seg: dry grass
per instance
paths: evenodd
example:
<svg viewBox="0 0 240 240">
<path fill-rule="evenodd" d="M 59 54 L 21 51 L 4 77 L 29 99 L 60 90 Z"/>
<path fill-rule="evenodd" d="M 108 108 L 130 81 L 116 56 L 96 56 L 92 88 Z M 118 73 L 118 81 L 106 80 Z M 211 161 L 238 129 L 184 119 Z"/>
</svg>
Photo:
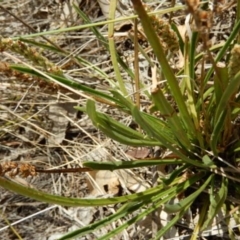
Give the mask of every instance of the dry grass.
<svg viewBox="0 0 240 240">
<path fill-rule="evenodd" d="M 117 145 L 106 138 L 94 128 L 84 113 L 76 112 L 72 107 L 77 105 L 84 106 L 86 98 L 79 93 L 73 94 L 64 89 L 51 85 L 46 84 L 39 79 L 32 79 L 22 74 L 11 71 L 8 67 L 8 62 L 20 60 L 26 60 L 10 52 L 9 55 L 2 54 L 1 62 L 0 89 L 1 102 L 0 107 L 0 122 L 1 126 L 0 135 L 0 158 L 2 163 L 9 161 L 32 164 L 39 168 L 43 168 L 80 167 L 83 160 L 103 160 L 113 158 L 126 159 L 125 151 Z M 2 239 L 56 239 L 60 233 L 64 233 L 71 229 L 87 224 L 95 218 L 100 218 L 104 213 L 99 214 L 97 209 L 76 209 L 53 206 L 37 202 L 1 189 L 1 216 L 0 228 Z M 15 2 L 4 1 L 3 5 L 4 9 L 0 9 L 2 37 L 13 37 L 30 33 L 83 24 L 81 20 L 74 14 L 69 14 L 65 20 L 63 13 L 63 7 L 67 7 L 66 2 L 62 4 L 51 1 L 19 1 L 16 6 Z M 71 32 L 52 37 L 47 37 L 48 41 L 53 42 L 58 47 L 65 51 L 70 51 L 73 56 L 80 56 L 90 61 L 105 71 L 111 73 L 112 69 L 108 55 L 95 38 L 91 31 L 85 30 L 78 32 Z M 87 174 L 46 174 L 42 173 L 35 177 L 22 178 L 16 175 L 14 181 L 54 194 L 71 197 L 83 197 L 90 193 L 85 180 L 92 177 Z M 93 76 L 91 70 L 74 62 L 70 56 L 60 57 L 51 52 L 45 52 L 44 55 L 62 69 L 69 76 L 91 87 L 105 89 L 106 85 L 104 81 Z M 100 10 L 96 1 L 82 1 L 79 6 L 93 19 L 103 19 L 103 17 L 98 18 Z M 106 31 L 106 27 L 102 27 L 101 32 Z M 39 42 L 47 40 L 39 38 Z M 5 177 L 10 177 L 6 173 Z M 8 226 L 11 222 L 12 227 Z"/>
</svg>

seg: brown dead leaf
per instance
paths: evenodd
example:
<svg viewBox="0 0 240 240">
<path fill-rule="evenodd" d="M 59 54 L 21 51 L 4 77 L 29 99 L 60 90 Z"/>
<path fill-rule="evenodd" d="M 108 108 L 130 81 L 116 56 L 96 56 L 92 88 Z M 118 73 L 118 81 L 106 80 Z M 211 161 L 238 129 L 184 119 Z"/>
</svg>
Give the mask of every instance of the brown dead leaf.
<svg viewBox="0 0 240 240">
<path fill-rule="evenodd" d="M 116 173 L 119 177 L 119 181 L 120 181 L 122 187 L 131 191 L 132 192 L 136 193 L 144 191 L 148 188 L 150 187 L 148 183 L 144 180 L 139 177 L 136 173 L 134 173 L 130 170 L 117 170 Z"/>
<path fill-rule="evenodd" d="M 147 157 L 150 153 L 150 149 L 145 147 L 141 148 L 139 148 L 129 149 L 126 153 L 126 154 L 135 159 L 143 159 Z"/>
<path fill-rule="evenodd" d="M 93 171 L 89 172 L 89 173 L 96 182 L 97 183 L 99 187 L 102 192 L 100 192 L 99 189 L 93 187 L 89 180 L 88 179 L 87 183 L 92 195 L 97 195 L 102 194 L 103 191 L 104 192 L 111 195 L 118 195 L 120 191 L 121 186 L 117 175 L 113 172 L 105 170 L 102 170 L 98 171 Z"/>
<path fill-rule="evenodd" d="M 121 194 L 121 190 L 123 189 L 127 189 L 132 192 L 136 193 L 144 191 L 148 188 L 150 187 L 148 183 L 144 180 L 143 180 L 130 170 L 117 170 L 112 172 L 110 171 L 105 170 L 101 170 L 99 171 L 93 171 L 89 172 L 89 173 L 96 182 L 99 188 L 93 186 L 93 184 L 89 181 L 91 180 L 87 180 L 88 187 L 90 190 L 92 195 L 98 195 L 104 193 L 112 195 L 117 195 Z"/>
</svg>

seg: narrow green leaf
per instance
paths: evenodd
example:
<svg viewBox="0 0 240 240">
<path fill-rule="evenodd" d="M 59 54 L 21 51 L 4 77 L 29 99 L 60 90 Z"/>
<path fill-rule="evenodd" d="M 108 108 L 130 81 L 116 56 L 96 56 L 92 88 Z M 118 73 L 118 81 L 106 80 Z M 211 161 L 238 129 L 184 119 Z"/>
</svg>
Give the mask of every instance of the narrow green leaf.
<svg viewBox="0 0 240 240">
<path fill-rule="evenodd" d="M 105 235 L 100 238 L 100 239 L 104 240 L 109 239 L 113 237 L 125 229 L 129 226 L 135 223 L 152 212 L 158 209 L 161 205 L 165 203 L 174 197 L 178 193 L 180 193 L 176 190 L 182 191 L 186 189 L 190 186 L 195 182 L 199 180 L 199 179 L 204 175 L 200 174 L 192 177 L 185 182 L 179 184 L 178 186 L 172 187 L 166 190 L 162 189 L 161 193 L 157 194 L 150 199 L 151 198 L 148 199 L 150 204 L 147 209 L 142 212 L 135 217 L 132 218 L 128 221 L 112 231 Z M 183 210 L 186 211 L 186 209 Z"/>
<path fill-rule="evenodd" d="M 31 44 L 31 45 L 39 47 L 46 50 L 50 50 L 49 51 L 63 54 L 63 51 L 62 51 L 54 46 L 53 46 L 48 43 L 47 44 L 42 42 L 37 41 L 30 39 L 32 40 L 28 39 L 25 39 L 20 37 L 20 39 L 19 40 L 26 43 Z"/>
<path fill-rule="evenodd" d="M 167 126 L 166 122 L 163 121 L 151 115 L 144 112 L 141 112 L 142 115 L 145 121 L 152 126 L 153 129 L 154 127 L 156 134 L 160 135 L 159 134 L 163 136 L 166 141 L 172 144 L 178 145 L 179 142 L 178 142 L 173 133 L 171 129 Z M 134 107 L 132 114 L 134 116 Z M 140 123 L 139 125 L 141 125 Z"/>
<path fill-rule="evenodd" d="M 169 213 L 175 213 L 180 211 L 184 209 L 187 205 L 191 205 L 196 198 L 208 185 L 214 176 L 213 174 L 204 182 L 203 186 L 202 184 L 198 190 L 197 190 L 192 194 L 180 201 L 179 203 L 175 204 L 167 204 L 164 206 L 164 210 Z"/>
<path fill-rule="evenodd" d="M 90 100 L 88 100 L 86 106 L 86 110 L 89 117 L 95 126 L 97 126 L 98 123 L 98 119 L 96 111 L 96 107 L 94 101 Z"/>
<path fill-rule="evenodd" d="M 64 32 L 74 31 L 82 29 L 100 26 L 104 26 L 110 23 L 115 22 L 113 23 L 120 22 L 125 22 L 128 20 L 136 19 L 137 17 L 137 15 L 128 15 L 130 16 L 119 17 L 121 18 L 116 18 L 112 20 L 108 20 L 104 21 L 96 22 L 89 24 L 82 24 L 75 26 L 67 28 L 62 28 L 54 30 L 46 31 L 44 31 L 36 33 L 18 36 L 17 36 L 11 39 L 16 40 L 17 40 L 20 38 L 35 38 L 33 37 L 48 35 L 48 36 L 52 34 L 58 34 Z M 149 14 L 149 15 L 158 14 L 162 15 L 168 13 L 177 11 L 182 10 L 184 9 L 184 5 L 180 4 L 176 6 L 175 6 L 172 8 L 168 8 L 159 10 Z"/>
<path fill-rule="evenodd" d="M 210 200 L 210 204 L 208 214 L 202 227 L 201 226 L 201 231 L 202 231 L 210 226 L 213 220 L 221 209 L 226 199 L 228 191 L 228 179 L 225 177 L 223 177 L 221 187 L 217 193 L 216 190 L 216 185 L 218 180 L 217 179 L 213 179 L 212 188 L 211 186 L 211 191 L 209 194 Z"/>
<path fill-rule="evenodd" d="M 124 83 L 118 63 L 120 59 L 116 50 L 115 43 L 115 39 L 113 38 L 114 34 L 114 23 L 109 23 L 108 26 L 108 35 L 109 51 L 112 63 L 113 69 L 114 69 L 115 77 L 118 83 L 119 88 L 122 93 L 126 98 L 130 100 L 127 90 Z M 109 2 L 109 14 L 108 18 L 111 19 L 115 19 L 115 14 L 117 6 L 117 1 L 115 0 Z"/>
<path fill-rule="evenodd" d="M 107 50 L 109 48 L 107 39 L 99 32 L 97 27 L 95 26 L 91 26 L 93 27 L 89 27 L 97 38 L 104 46 Z M 73 4 L 73 7 L 75 10 L 84 21 L 85 23 L 90 24 L 91 24 L 91 21 L 87 15 L 82 11 L 80 9 L 77 5 Z"/>
<path fill-rule="evenodd" d="M 219 103 L 223 94 L 223 93 L 226 88 L 228 84 L 228 69 L 227 67 L 221 68 L 217 66 L 216 67 L 217 69 L 219 74 L 221 75 L 221 79 L 218 78 L 218 74 L 214 75 L 214 79 L 213 77 L 214 83 L 214 87 L 215 99 L 216 103 Z"/>
<path fill-rule="evenodd" d="M 151 115 L 144 112 L 141 112 L 141 113 L 144 117 L 144 118 L 155 130 L 159 134 L 163 135 L 166 140 L 167 138 L 167 142 L 170 142 L 174 144 L 177 144 L 177 140 L 176 140 L 172 130 L 171 130 L 167 124 L 167 122 L 157 118 Z M 131 115 L 134 116 L 134 110 L 136 106 L 132 103 L 130 102 L 126 99 L 119 93 L 115 91 L 111 91 L 114 97 L 118 99 L 119 102 L 131 111 Z"/>
<path fill-rule="evenodd" d="M 209 157 L 208 155 L 204 155 L 202 158 L 204 164 L 210 168 L 217 168 L 217 167 L 214 163 Z"/>
<path fill-rule="evenodd" d="M 238 72 L 235 76 L 229 83 L 222 96 L 220 101 L 217 106 L 216 112 L 214 118 L 214 127 L 213 132 L 211 136 L 211 148 L 213 152 L 213 153 L 217 155 L 217 145 L 222 128 L 223 129 L 226 117 L 229 112 L 229 107 L 231 97 L 235 94 L 240 85 L 240 72 Z"/>
<path fill-rule="evenodd" d="M 107 234 L 98 239 L 99 240 L 105 240 L 113 238 L 115 236 L 121 232 L 128 227 L 147 216 L 148 215 L 152 212 L 155 211 L 160 208 L 163 203 L 167 201 L 172 197 L 174 196 L 174 193 L 171 194 L 165 198 L 161 199 L 159 196 L 159 199 L 156 203 L 152 202 L 152 204 L 149 204 L 148 208 L 138 214 L 136 215 L 138 216 L 133 217 L 129 220 Z M 158 197 L 157 195 L 156 197 Z"/>
<path fill-rule="evenodd" d="M 111 198 L 95 199 L 84 199 L 64 197 L 55 195 L 52 195 L 38 190 L 32 189 L 0 177 L 0 186 L 4 188 L 27 197 L 43 202 L 65 206 L 70 206 L 74 207 L 81 206 L 103 206 L 132 201 L 136 202 L 141 201 L 145 201 L 149 199 L 157 194 L 160 194 L 163 190 L 163 186 L 161 185 L 147 190 L 143 192 L 129 195 L 125 196 Z M 174 191 L 174 188 L 168 190 L 169 192 Z M 163 193 L 165 194 L 166 189 Z"/>
<path fill-rule="evenodd" d="M 104 134 L 110 138 L 123 144 L 137 147 L 150 146 L 162 146 L 163 148 L 163 144 L 160 142 L 153 140 L 135 139 L 131 139 L 133 138 L 126 137 L 121 133 L 114 131 L 106 126 L 99 123 L 95 126 L 100 130 L 104 133 Z"/>
<path fill-rule="evenodd" d="M 168 83 L 171 90 L 172 95 L 176 102 L 179 108 L 180 114 L 186 129 L 188 129 L 190 134 L 194 137 L 196 136 L 196 131 L 193 124 L 192 119 L 187 109 L 186 102 L 180 90 L 178 82 L 168 62 L 158 37 L 152 25 L 151 21 L 146 12 L 140 0 L 131 0 L 133 4 L 135 11 L 137 12 L 143 27 L 145 33 L 149 42 L 152 47 L 155 54 L 162 68 L 163 73 L 166 78 Z"/>
<path fill-rule="evenodd" d="M 132 202 L 130 203 L 124 204 L 117 212 L 95 223 L 88 225 L 85 227 L 78 229 L 63 236 L 58 240 L 62 240 L 71 239 L 85 235 L 89 233 L 92 233 L 98 229 L 101 228 L 105 227 L 105 226 L 110 224 L 115 221 L 116 221 L 122 217 L 124 217 L 133 212 L 137 210 L 142 207 L 143 204 L 146 204 L 142 202 Z"/>
<path fill-rule="evenodd" d="M 194 93 L 195 85 L 195 81 L 193 80 L 195 77 L 195 54 L 198 36 L 198 33 L 194 32 L 192 36 L 192 38 L 190 44 L 187 38 L 185 42 L 184 63 L 184 76 L 182 82 L 185 86 L 182 90 L 183 95 L 185 93 L 187 97 L 187 106 L 189 113 L 192 118 L 196 131 L 195 139 L 198 140 L 199 144 L 201 148 L 204 148 L 204 143 L 199 123 L 199 113 L 196 108 L 195 97 L 195 91 Z"/>
<path fill-rule="evenodd" d="M 186 205 L 181 211 L 176 214 L 174 218 L 170 221 L 169 221 L 167 225 L 159 230 L 154 238 L 150 240 L 158 240 L 168 231 L 181 219 L 182 219 L 182 217 L 186 211 L 190 208 L 191 204 L 187 205 Z"/>
<path fill-rule="evenodd" d="M 96 36 L 108 51 L 110 51 L 110 47 L 108 43 L 108 41 L 99 31 L 96 24 L 96 26 L 94 26 L 91 22 L 91 21 L 88 16 L 75 5 L 73 5 L 76 11 L 85 22 L 92 25 L 90 28 Z M 128 73 L 128 74 L 133 80 L 134 76 L 134 75 L 132 71 L 127 65 L 121 58 L 117 52 L 115 50 L 114 52 L 115 56 L 117 61 L 121 66 L 124 70 L 124 71 Z M 108 20 L 108 22 L 104 24 L 113 24 L 116 22 L 117 22 L 115 18 L 114 19 Z M 124 21 L 124 19 L 121 20 Z"/>
<path fill-rule="evenodd" d="M 96 90 L 87 86 L 71 80 L 63 76 L 51 74 L 49 73 L 44 73 L 46 74 L 50 77 L 59 82 L 65 85 L 74 89 L 81 90 L 86 93 L 91 94 L 89 95 L 95 96 L 100 98 L 101 97 L 108 100 L 115 102 L 115 99 L 118 103 L 117 99 L 116 99 L 112 97 L 108 94 L 106 94 L 101 91 Z M 11 68 L 16 70 L 20 72 L 26 73 L 31 75 L 34 76 L 40 77 L 48 82 L 50 81 L 44 76 L 40 74 L 40 73 L 26 67 L 19 65 L 11 65 Z"/>
<path fill-rule="evenodd" d="M 161 178 L 160 176 L 161 181 L 166 185 L 168 186 L 169 185 L 174 181 L 177 179 L 178 175 L 182 174 L 189 166 L 188 164 L 185 164 L 183 165 L 178 168 L 177 168 L 171 172 L 171 174 L 167 177 L 163 177 Z"/>
<path fill-rule="evenodd" d="M 96 109 L 94 101 L 88 99 L 86 109 L 89 117 L 95 126 L 102 131 L 109 137 L 112 139 L 117 141 L 123 144 L 134 146 L 158 146 L 162 145 L 158 142 L 159 141 L 153 140 L 144 136 L 138 132 L 120 123 L 104 114 L 103 114 L 96 112 Z"/>
<path fill-rule="evenodd" d="M 185 163 L 181 160 L 177 159 L 162 159 L 156 160 L 158 159 L 154 160 L 140 160 L 128 161 L 122 162 L 124 161 L 106 162 L 90 162 L 92 161 L 85 162 L 84 161 L 83 166 L 98 170 L 109 170 L 111 171 L 119 169 L 126 169 L 142 167 L 158 165 L 167 164 L 167 165 L 176 164 L 181 164 Z"/>
<path fill-rule="evenodd" d="M 218 119 L 222 112 L 226 110 L 226 108 L 229 103 L 229 101 L 234 94 L 236 94 L 239 88 L 240 84 L 240 70 L 234 77 L 234 78 L 230 80 L 228 85 L 226 89 L 225 89 L 218 105 L 217 106 L 216 114 L 215 115 L 214 120 L 215 124 L 217 123 Z"/>
<path fill-rule="evenodd" d="M 238 21 L 235 25 L 230 35 L 227 39 L 227 40 L 224 45 L 220 48 L 220 50 L 217 55 L 215 59 L 215 61 L 216 63 L 221 60 L 224 55 L 228 49 L 231 45 L 231 44 L 239 33 L 240 25 L 240 20 L 238 20 Z M 209 80 L 214 70 L 214 68 L 212 67 L 210 68 L 204 80 L 205 85 Z"/>
<path fill-rule="evenodd" d="M 200 210 L 198 214 L 199 214 L 199 219 L 195 225 L 192 235 L 191 239 L 189 240 L 197 240 L 199 235 L 200 229 L 204 222 L 207 212 L 209 205 L 209 200 L 207 199 L 203 199 L 203 205 Z"/>
<path fill-rule="evenodd" d="M 144 140 L 142 139 L 147 139 L 147 137 L 143 135 L 139 132 L 123 124 L 118 121 L 117 121 L 105 114 L 97 112 L 98 118 L 99 119 L 100 119 L 102 124 L 103 124 L 107 127 L 108 127 L 112 130 L 122 134 L 123 135 L 130 138 L 134 138 Z"/>
<path fill-rule="evenodd" d="M 220 133 L 221 135 L 222 131 L 226 117 L 227 113 L 227 110 L 221 112 L 220 116 L 218 116 L 218 120 L 216 125 L 215 123 L 215 126 L 213 132 L 211 136 L 211 140 L 210 142 L 211 148 L 213 152 L 217 157 L 218 153 L 217 146 L 219 139 L 220 137 L 221 139 Z"/>
<path fill-rule="evenodd" d="M 183 161 L 192 165 L 201 167 L 206 168 L 203 164 L 198 161 L 195 161 L 190 159 L 180 151 L 175 146 L 168 142 L 168 140 L 160 131 L 150 124 L 149 123 L 149 122 L 145 120 L 145 115 L 142 114 L 136 106 L 133 110 L 133 115 L 136 121 L 149 135 L 150 136 L 162 143 L 165 147 L 169 149 L 174 153 L 180 157 Z"/>
<path fill-rule="evenodd" d="M 103 79 L 107 80 L 112 85 L 114 85 L 112 80 L 109 77 L 103 70 L 99 68 L 95 65 L 79 56 L 71 56 L 76 62 L 86 67 L 93 69 L 94 73 L 93 74 L 89 76 L 91 79 L 91 77 Z M 20 38 L 21 41 L 35 46 L 40 47 L 43 49 L 48 50 L 52 52 L 54 52 L 66 57 L 69 57 L 69 55 L 72 55 L 71 52 L 66 51 L 58 48 L 51 45 L 39 42 L 32 40 Z"/>
<path fill-rule="evenodd" d="M 179 46 L 182 54 L 184 54 L 184 42 L 180 33 L 177 26 L 175 25 L 177 24 L 172 23 L 171 26 L 173 30 L 177 35 L 179 40 Z"/>
<path fill-rule="evenodd" d="M 190 46 L 189 61 L 189 78 L 191 82 L 194 78 L 195 80 L 195 72 L 194 67 L 195 69 L 195 64 L 196 58 L 195 60 L 197 46 L 199 33 L 197 32 L 193 32 L 192 37 L 190 42 Z"/>
<path fill-rule="evenodd" d="M 178 184 L 178 186 L 170 187 L 170 188 L 166 190 L 162 189 L 161 193 L 157 194 L 151 199 L 149 199 L 150 206 L 145 210 L 139 214 L 117 228 L 109 233 L 100 238 L 100 239 L 104 240 L 109 239 L 119 233 L 125 229 L 129 226 L 135 223 L 152 212 L 156 210 L 162 205 L 171 199 L 179 193 L 179 191 L 183 191 L 200 179 L 204 175 L 200 174 L 192 177 L 185 182 Z"/>
<path fill-rule="evenodd" d="M 179 117 L 176 112 L 168 102 L 165 98 L 160 88 L 157 88 L 152 91 L 151 96 L 152 94 L 152 99 L 155 105 L 160 112 L 166 119 L 167 125 L 171 128 L 172 132 L 175 136 L 175 137 L 186 149 L 190 149 L 191 147 L 190 141 L 188 136 Z"/>
<path fill-rule="evenodd" d="M 71 198 L 48 194 L 34 189 L 32 189 L 0 177 L 0 186 L 4 188 L 14 192 L 30 198 L 33 199 L 43 202 L 65 206 L 74 206 L 72 207 L 81 206 L 101 206 L 111 204 L 116 204 L 116 203 L 129 201 L 132 198 L 124 197 L 117 198 L 99 199 L 85 199 Z M 141 195 L 140 200 L 142 197 Z"/>
</svg>

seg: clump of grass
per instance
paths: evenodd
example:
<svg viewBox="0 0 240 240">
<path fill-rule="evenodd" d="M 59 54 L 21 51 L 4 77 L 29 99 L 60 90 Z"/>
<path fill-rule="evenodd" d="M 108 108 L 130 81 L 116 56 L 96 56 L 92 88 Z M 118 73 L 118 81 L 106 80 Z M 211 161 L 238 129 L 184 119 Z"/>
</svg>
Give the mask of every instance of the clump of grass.
<svg viewBox="0 0 240 240">
<path fill-rule="evenodd" d="M 95 90 L 71 81 L 61 74 L 49 74 L 47 71 L 43 74 L 37 71 L 30 72 L 29 69 L 18 66 L 11 67 L 45 79 L 52 79 L 70 88 L 80 89 L 92 97 L 84 107 L 78 109 L 87 113 L 93 124 L 107 136 L 114 140 L 126 145 L 137 147 L 147 146 L 148 147 L 159 146 L 167 153 L 156 160 L 143 159 L 139 161 L 122 162 L 124 161 L 98 163 L 89 161 L 84 163 L 84 167 L 94 170 L 113 170 L 159 165 L 173 166 L 167 175 L 158 180 L 158 185 L 138 194 L 131 194 L 124 196 L 105 199 L 71 199 L 47 194 L 20 186 L 0 177 L 0 185 L 6 188 L 41 201 L 69 206 L 99 206 L 120 203 L 124 204 L 116 213 L 107 218 L 75 231 L 61 238 L 62 239 L 84 235 L 141 209 L 141 213 L 123 223 L 123 224 L 99 239 L 108 239 L 115 236 L 132 224 L 136 223 L 151 213 L 160 209 L 173 216 L 167 225 L 158 230 L 154 235 L 153 239 L 158 239 L 166 233 L 191 210 L 198 212 L 199 219 L 195 225 L 191 239 L 196 239 L 210 226 L 220 213 L 225 218 L 231 216 L 237 223 L 237 218 L 231 210 L 237 208 L 239 203 L 236 199 L 239 195 L 239 148 L 240 144 L 238 135 L 239 127 L 238 123 L 239 105 L 238 89 L 240 84 L 239 57 L 239 44 L 233 45 L 239 38 L 240 19 L 238 17 L 230 35 L 224 44 L 209 47 L 209 35 L 212 25 L 212 19 L 219 10 L 204 9 L 199 1 L 186 1 L 187 13 L 191 14 L 197 28 L 191 29 L 184 42 L 174 25 L 175 32 L 171 29 L 169 24 L 148 15 L 140 0 L 132 0 L 133 6 L 139 18 L 146 36 L 161 67 L 160 71 L 165 80 L 165 84 L 159 84 L 156 77 L 153 82 L 148 101 L 153 105 L 151 113 L 143 112 L 127 94 L 119 69 L 118 64 L 134 78 L 134 74 L 127 69 L 126 65 L 118 55 L 114 46 L 113 38 L 109 39 L 111 56 L 118 81 L 114 89 L 108 89 L 108 93 L 100 90 Z M 134 129 L 97 110 L 96 105 L 97 101 L 114 107 L 124 114 L 130 115 L 137 126 Z M 177 51 L 179 46 L 184 56 L 184 67 L 176 74 L 171 67 L 166 56 L 166 50 Z M 91 25 L 93 31 L 107 49 L 105 39 L 99 33 L 96 28 Z M 200 42 L 204 45 L 201 55 L 196 52 L 196 48 Z M 219 67 L 218 62 L 223 59 L 227 62 L 225 67 Z M 200 73 L 194 69 L 198 65 L 202 66 Z M 228 62 L 227 53 L 231 49 L 231 55 Z M 230 225 L 227 234 L 233 235 Z M 171 95 L 171 102 L 168 98 L 166 92 Z M 205 68 L 211 62 L 210 70 Z M 240 4 L 237 2 L 237 9 L 240 10 Z M 41 66 L 40 62 L 35 61 Z"/>
</svg>

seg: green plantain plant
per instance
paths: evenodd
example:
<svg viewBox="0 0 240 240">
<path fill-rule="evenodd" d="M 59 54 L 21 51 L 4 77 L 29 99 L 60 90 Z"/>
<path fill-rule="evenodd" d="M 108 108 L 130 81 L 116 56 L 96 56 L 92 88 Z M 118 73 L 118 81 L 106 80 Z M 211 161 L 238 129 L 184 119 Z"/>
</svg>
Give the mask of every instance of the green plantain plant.
<svg viewBox="0 0 240 240">
<path fill-rule="evenodd" d="M 108 40 L 99 33 L 96 24 L 92 24 L 86 15 L 75 6 L 76 10 L 84 20 L 86 24 L 80 27 L 91 28 L 96 36 L 110 53 L 116 76 L 116 82 L 112 82 L 102 70 L 94 67 L 96 74 L 107 79 L 114 87 L 105 92 L 85 86 L 70 80 L 63 75 L 61 71 L 49 62 L 36 54 L 32 54 L 31 49 L 27 44 L 34 45 L 64 55 L 68 54 L 48 45 L 38 43 L 23 36 L 20 40 L 12 39 L 11 47 L 15 44 L 14 50 L 26 57 L 30 58 L 37 66 L 41 66 L 41 71 L 36 68 L 10 64 L 8 69 L 31 75 L 67 88 L 81 90 L 90 97 L 85 107 L 75 108 L 86 112 L 93 124 L 107 136 L 122 144 L 137 147 L 148 147 L 159 146 L 166 152 L 171 152 L 172 158 L 163 157 L 153 160 L 144 159 L 132 161 L 102 162 L 84 162 L 84 167 L 91 169 L 113 171 L 119 169 L 126 169 L 158 165 L 172 166 L 167 175 L 159 180 L 157 185 L 143 192 L 105 199 L 81 199 L 67 198 L 44 193 L 40 191 L 25 187 L 0 177 L 0 186 L 18 193 L 44 202 L 57 204 L 65 206 L 103 206 L 121 203 L 121 207 L 112 215 L 88 226 L 81 228 L 60 238 L 67 239 L 83 236 L 142 209 L 139 213 L 99 239 L 108 239 L 112 238 L 125 229 L 160 208 L 172 216 L 171 220 L 154 235 L 152 239 L 159 239 L 173 227 L 191 209 L 198 203 L 199 220 L 194 227 L 191 239 L 196 239 L 206 229 L 210 227 L 217 215 L 221 213 L 224 219 L 232 216 L 238 223 L 239 187 L 239 161 L 240 157 L 239 122 L 240 48 L 239 42 L 240 18 L 238 14 L 230 35 L 225 42 L 211 47 L 208 44 L 211 27 L 211 17 L 217 12 L 202 10 L 200 3 L 193 7 L 190 1 L 186 1 L 187 11 L 192 17 L 199 31 L 192 30 L 183 39 L 176 26 L 158 19 L 143 6 L 140 0 L 131 0 L 132 4 L 148 41 L 152 48 L 159 65 L 156 72 L 165 82 L 160 84 L 154 77 L 151 88 L 147 95 L 151 104 L 149 111 L 141 111 L 141 100 L 136 93 L 135 99 L 130 97 L 120 72 L 125 71 L 135 82 L 137 87 L 139 82 L 137 67 L 134 74 L 117 53 L 113 37 L 116 1 L 111 1 L 109 21 L 103 23 L 109 25 Z M 97 110 L 96 105 L 98 101 L 115 107 L 119 111 L 131 116 L 137 127 L 133 129 L 116 120 L 111 116 Z M 169 56 L 173 56 L 179 48 L 184 57 L 184 64 L 181 70 L 175 73 L 169 62 Z M 1 49 L 6 51 L 9 44 L 1 40 Z M 91 64 L 76 56 L 75 61 L 87 65 Z M 201 42 L 203 51 L 198 55 L 196 49 Z M 230 238 L 234 239 L 230 226 L 227 231 Z M 144 86 L 140 83 L 138 91 L 144 92 Z M 179 6 L 169 9 L 169 13 L 178 10 Z M 240 13 L 240 4 L 238 0 L 236 12 Z M 210 68 L 206 69 L 206 62 L 211 63 Z M 220 61 L 226 62 L 224 66 L 219 65 Z M 149 65 L 154 65 L 149 59 Z M 200 66 L 200 72 L 195 71 Z M 172 96 L 170 101 L 167 96 Z M 173 203 L 177 197 L 178 201 Z"/>
</svg>

